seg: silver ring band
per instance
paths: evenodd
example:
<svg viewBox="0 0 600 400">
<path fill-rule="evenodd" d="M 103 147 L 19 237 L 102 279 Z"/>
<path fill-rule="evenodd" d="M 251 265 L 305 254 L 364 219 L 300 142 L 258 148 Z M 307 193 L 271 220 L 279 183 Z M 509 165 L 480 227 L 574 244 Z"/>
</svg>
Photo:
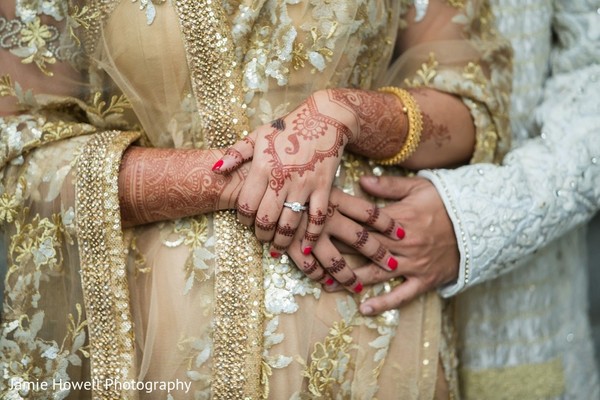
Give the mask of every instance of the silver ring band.
<svg viewBox="0 0 600 400">
<path fill-rule="evenodd" d="M 285 202 L 284 201 L 283 206 L 289 208 L 293 211 L 299 213 L 304 211 L 308 208 L 305 206 L 298 202 Z"/>
</svg>

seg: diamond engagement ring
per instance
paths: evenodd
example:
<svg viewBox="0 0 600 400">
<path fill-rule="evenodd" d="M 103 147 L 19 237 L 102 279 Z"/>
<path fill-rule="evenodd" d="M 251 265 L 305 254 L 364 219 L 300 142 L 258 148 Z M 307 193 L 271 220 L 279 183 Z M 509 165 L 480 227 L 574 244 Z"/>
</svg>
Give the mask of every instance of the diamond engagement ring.
<svg viewBox="0 0 600 400">
<path fill-rule="evenodd" d="M 289 208 L 293 211 L 298 213 L 301 212 L 305 211 L 307 208 L 306 206 L 298 202 L 285 202 L 284 201 L 283 206 Z"/>
</svg>

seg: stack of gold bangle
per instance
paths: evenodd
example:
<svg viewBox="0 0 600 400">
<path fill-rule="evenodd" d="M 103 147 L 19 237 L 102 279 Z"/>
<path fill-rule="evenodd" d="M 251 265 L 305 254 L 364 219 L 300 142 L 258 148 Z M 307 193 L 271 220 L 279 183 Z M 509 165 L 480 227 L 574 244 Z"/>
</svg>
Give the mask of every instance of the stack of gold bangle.
<svg viewBox="0 0 600 400">
<path fill-rule="evenodd" d="M 403 112 L 407 115 L 408 123 L 408 133 L 405 142 L 397 154 L 389 158 L 378 160 L 376 160 L 377 163 L 383 165 L 394 165 L 399 164 L 409 158 L 416 150 L 420 142 L 423 125 L 422 115 L 419 107 L 413 96 L 407 91 L 403 89 L 395 87 L 387 86 L 379 89 L 380 92 L 392 93 L 400 99 L 403 105 Z"/>
</svg>

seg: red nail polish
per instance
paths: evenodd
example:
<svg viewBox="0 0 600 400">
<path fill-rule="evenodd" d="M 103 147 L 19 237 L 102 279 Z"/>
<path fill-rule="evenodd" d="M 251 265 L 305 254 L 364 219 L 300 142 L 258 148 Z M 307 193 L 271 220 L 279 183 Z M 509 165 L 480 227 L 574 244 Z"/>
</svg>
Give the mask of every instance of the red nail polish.
<svg viewBox="0 0 600 400">
<path fill-rule="evenodd" d="M 387 265 L 392 271 L 396 270 L 398 266 L 398 263 L 396 259 L 392 257 L 391 256 L 388 260 Z"/>
<path fill-rule="evenodd" d="M 359 282 L 354 289 L 354 292 L 357 293 L 357 294 L 362 292 L 363 288 L 363 287 L 362 283 Z"/>
<path fill-rule="evenodd" d="M 306 246 L 303 250 L 303 254 L 305 255 L 309 255 L 311 253 L 312 249 L 312 247 L 310 246 Z"/>
<path fill-rule="evenodd" d="M 405 237 L 405 233 L 404 229 L 399 227 L 396 232 L 396 234 L 399 239 L 403 239 Z"/>
<path fill-rule="evenodd" d="M 272 258 L 278 258 L 280 257 L 280 253 L 279 253 L 275 251 L 271 251 L 270 254 Z"/>
<path fill-rule="evenodd" d="M 329 278 L 326 282 L 326 285 L 329 286 L 333 285 L 334 281 L 334 279 L 333 278 Z"/>
<path fill-rule="evenodd" d="M 223 164 L 223 160 L 219 160 L 213 165 L 212 170 L 213 171 L 219 171 Z"/>
</svg>

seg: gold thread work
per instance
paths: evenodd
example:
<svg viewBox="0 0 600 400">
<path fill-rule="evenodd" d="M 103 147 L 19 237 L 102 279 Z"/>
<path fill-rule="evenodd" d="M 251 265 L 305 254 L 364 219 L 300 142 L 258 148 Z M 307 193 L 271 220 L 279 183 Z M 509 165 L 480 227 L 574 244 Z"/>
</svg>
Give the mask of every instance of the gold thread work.
<svg viewBox="0 0 600 400">
<path fill-rule="evenodd" d="M 261 374 L 263 339 L 264 296 L 263 291 L 262 247 L 250 229 L 240 224 L 232 210 L 214 213 L 214 222 L 216 242 L 215 293 L 215 322 L 213 362 L 212 397 L 216 399 L 258 399 L 262 397 Z M 203 120 L 202 133 L 208 146 L 222 148 L 230 146 L 237 140 L 247 134 L 248 124 L 243 101 L 241 70 L 235 59 L 235 51 L 229 20 L 219 1 L 176 0 L 175 4 L 179 17 L 191 78 L 192 87 L 198 110 Z"/>
<path fill-rule="evenodd" d="M 393 94 L 400 99 L 403 105 L 403 112 L 407 115 L 408 121 L 408 133 L 405 142 L 397 154 L 388 158 L 375 161 L 379 164 L 388 166 L 391 165 L 396 165 L 401 163 L 407 159 L 415 152 L 419 145 L 423 128 L 423 122 L 421 112 L 419 107 L 413 96 L 407 90 L 390 86 L 379 88 L 379 92 L 389 93 Z"/>
<path fill-rule="evenodd" d="M 84 301 L 89 328 L 90 357 L 92 378 L 101 384 L 94 386 L 93 399 L 130 399 L 138 397 L 133 391 L 119 390 L 117 385 L 105 384 L 111 380 L 126 381 L 135 378 L 135 352 L 133 340 L 133 321 L 131 317 L 129 302 L 129 292 L 126 269 L 126 253 L 121 226 L 118 192 L 118 174 L 122 152 L 140 135 L 136 132 L 107 131 L 95 135 L 86 143 L 77 162 L 76 201 L 77 226 L 81 263 L 81 276 Z"/>
</svg>

